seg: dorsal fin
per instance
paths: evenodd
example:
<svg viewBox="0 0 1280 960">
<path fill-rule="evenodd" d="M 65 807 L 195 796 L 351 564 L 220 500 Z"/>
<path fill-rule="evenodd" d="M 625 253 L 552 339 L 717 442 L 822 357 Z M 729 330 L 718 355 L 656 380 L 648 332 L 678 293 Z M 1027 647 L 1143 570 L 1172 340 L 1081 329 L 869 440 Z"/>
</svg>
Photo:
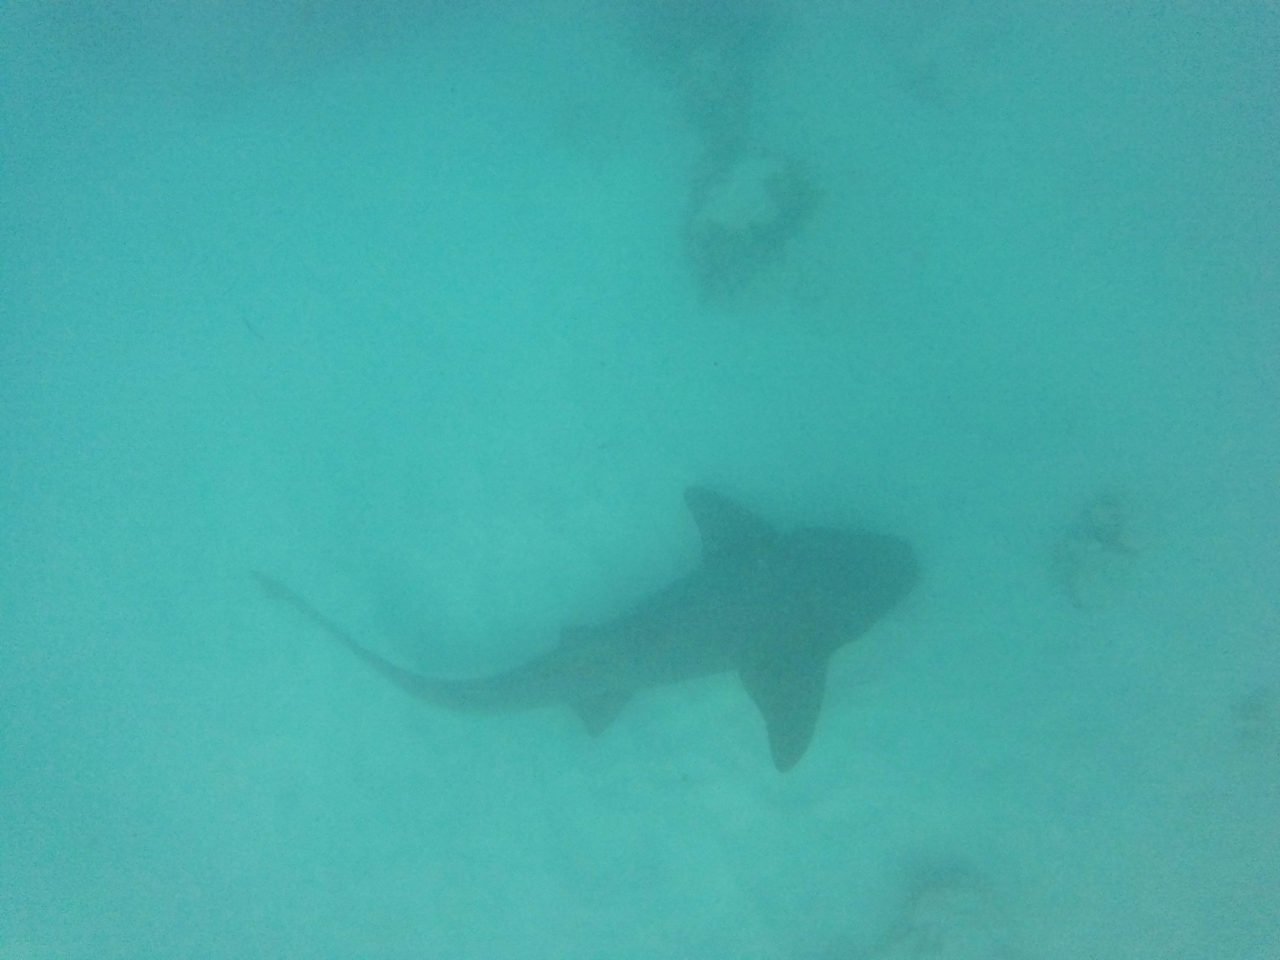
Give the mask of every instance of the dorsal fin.
<svg viewBox="0 0 1280 960">
<path fill-rule="evenodd" d="M 772 545 L 777 535 L 772 527 L 745 508 L 724 496 L 702 487 L 691 487 L 685 490 L 685 501 L 701 534 L 704 561 L 728 555 L 758 553 Z"/>
</svg>

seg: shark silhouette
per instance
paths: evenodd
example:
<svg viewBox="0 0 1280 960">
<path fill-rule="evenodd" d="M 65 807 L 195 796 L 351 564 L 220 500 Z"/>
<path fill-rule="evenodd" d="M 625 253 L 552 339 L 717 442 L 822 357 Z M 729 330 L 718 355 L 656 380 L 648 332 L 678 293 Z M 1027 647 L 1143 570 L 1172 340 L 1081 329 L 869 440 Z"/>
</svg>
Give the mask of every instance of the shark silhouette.
<svg viewBox="0 0 1280 960">
<path fill-rule="evenodd" d="M 281 582 L 263 574 L 255 574 L 269 596 L 287 604 L 397 686 L 428 703 L 465 711 L 502 711 L 568 704 L 594 735 L 604 730 L 633 695 L 646 688 L 735 670 L 764 718 L 774 763 L 779 771 L 788 771 L 800 760 L 812 739 L 823 698 L 828 661 L 837 649 L 865 632 L 911 590 L 919 575 L 912 548 L 900 538 L 871 533 L 808 527 L 782 533 L 730 499 L 702 487 L 687 489 L 684 497 L 701 534 L 702 566 L 614 620 L 592 627 L 565 629 L 557 648 L 521 666 L 490 677 L 464 680 L 434 679 L 405 670 L 369 649 Z"/>
</svg>

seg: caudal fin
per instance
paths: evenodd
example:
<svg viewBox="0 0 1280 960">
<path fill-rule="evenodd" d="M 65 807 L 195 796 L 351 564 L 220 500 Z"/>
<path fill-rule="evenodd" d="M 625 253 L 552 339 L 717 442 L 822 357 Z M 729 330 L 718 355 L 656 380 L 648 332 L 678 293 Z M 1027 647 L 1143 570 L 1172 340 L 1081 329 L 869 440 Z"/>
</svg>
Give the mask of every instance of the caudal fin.
<svg viewBox="0 0 1280 960">
<path fill-rule="evenodd" d="M 290 607 L 323 632 L 346 648 L 384 677 L 414 697 L 435 702 L 442 701 L 436 682 L 395 665 L 358 642 L 349 632 L 315 608 L 312 604 L 281 581 L 264 573 L 253 571 L 253 575 L 268 598 Z"/>
</svg>

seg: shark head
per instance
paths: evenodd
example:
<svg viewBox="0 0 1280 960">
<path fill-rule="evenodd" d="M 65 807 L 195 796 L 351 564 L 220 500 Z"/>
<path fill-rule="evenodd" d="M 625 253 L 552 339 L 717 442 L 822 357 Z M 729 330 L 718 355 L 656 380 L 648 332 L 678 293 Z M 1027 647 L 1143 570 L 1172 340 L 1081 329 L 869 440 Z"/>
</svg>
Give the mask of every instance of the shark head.
<svg viewBox="0 0 1280 960">
<path fill-rule="evenodd" d="M 906 541 L 889 535 L 818 528 L 802 528 L 782 537 L 774 557 L 787 588 L 812 618 L 813 636 L 826 638 L 825 649 L 830 652 L 859 635 L 904 599 L 919 580 L 919 566 L 912 548 Z"/>
<path fill-rule="evenodd" d="M 775 765 L 780 772 L 790 770 L 805 753 L 812 738 L 823 699 L 827 664 L 834 651 L 864 634 L 911 591 L 920 574 L 912 548 L 900 538 L 874 533 L 807 528 L 781 535 L 769 557 L 771 587 L 777 607 L 787 612 L 788 627 L 770 644 L 764 644 L 739 669 L 741 680 L 764 718 Z"/>
<path fill-rule="evenodd" d="M 901 538 L 866 531 L 805 527 L 783 533 L 734 502 L 704 487 L 686 490 L 686 501 L 702 534 L 705 577 L 724 596 L 719 608 L 729 614 L 732 630 L 750 637 L 739 649 L 738 674 L 764 718 L 776 767 L 782 772 L 791 769 L 808 749 L 822 704 L 828 660 L 835 651 L 865 633 L 909 593 L 919 578 L 919 568 L 912 547 Z"/>
</svg>

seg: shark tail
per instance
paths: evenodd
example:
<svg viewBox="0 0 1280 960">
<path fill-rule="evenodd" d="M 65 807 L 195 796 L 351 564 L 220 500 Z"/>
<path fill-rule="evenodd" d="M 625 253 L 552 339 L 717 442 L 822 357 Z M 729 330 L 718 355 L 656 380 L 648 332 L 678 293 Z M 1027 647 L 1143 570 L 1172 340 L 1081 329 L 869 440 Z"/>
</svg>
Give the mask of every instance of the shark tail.
<svg viewBox="0 0 1280 960">
<path fill-rule="evenodd" d="M 439 706 L 460 710 L 482 710 L 486 707 L 478 698 L 468 694 L 466 682 L 455 682 L 425 677 L 396 665 L 359 642 L 344 628 L 317 609 L 307 600 L 281 581 L 264 573 L 253 571 L 253 576 L 268 598 L 291 608 L 307 621 L 340 644 L 380 675 L 411 696 Z"/>
</svg>

